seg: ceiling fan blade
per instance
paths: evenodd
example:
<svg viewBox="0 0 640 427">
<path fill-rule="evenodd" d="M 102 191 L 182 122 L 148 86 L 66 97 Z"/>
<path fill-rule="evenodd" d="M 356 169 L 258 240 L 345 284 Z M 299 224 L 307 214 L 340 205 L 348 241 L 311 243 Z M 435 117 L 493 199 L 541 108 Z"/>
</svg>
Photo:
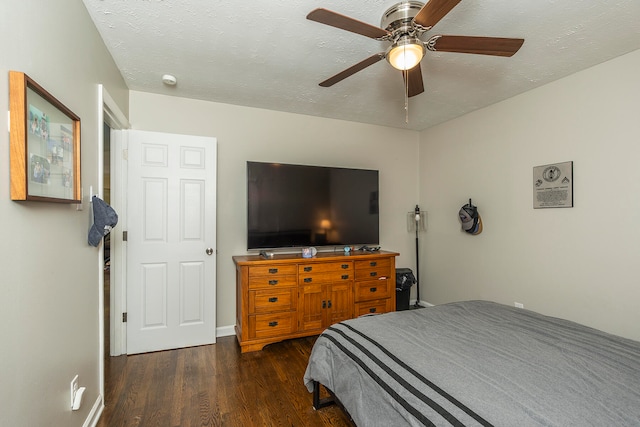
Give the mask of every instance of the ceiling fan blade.
<svg viewBox="0 0 640 427">
<path fill-rule="evenodd" d="M 408 78 L 408 97 L 412 97 L 420 94 L 424 92 L 423 78 L 420 63 L 413 68 L 402 73 L 406 84 Z"/>
<path fill-rule="evenodd" d="M 368 37 L 376 39 L 389 35 L 390 33 L 383 29 L 323 8 L 318 8 L 309 13 L 306 18 L 311 20 Z"/>
<path fill-rule="evenodd" d="M 430 29 L 436 24 L 458 4 L 462 0 L 429 0 L 422 8 L 414 18 L 414 23 L 426 29 Z"/>
<path fill-rule="evenodd" d="M 434 36 L 426 44 L 428 49 L 434 51 L 454 52 L 511 57 L 517 52 L 524 43 L 524 39 L 468 36 L 458 36 L 445 35 L 441 36 Z"/>
<path fill-rule="evenodd" d="M 384 53 L 378 53 L 350 67 L 322 82 L 319 85 L 323 87 L 329 87 L 356 73 L 373 64 L 379 61 L 384 58 Z"/>
</svg>

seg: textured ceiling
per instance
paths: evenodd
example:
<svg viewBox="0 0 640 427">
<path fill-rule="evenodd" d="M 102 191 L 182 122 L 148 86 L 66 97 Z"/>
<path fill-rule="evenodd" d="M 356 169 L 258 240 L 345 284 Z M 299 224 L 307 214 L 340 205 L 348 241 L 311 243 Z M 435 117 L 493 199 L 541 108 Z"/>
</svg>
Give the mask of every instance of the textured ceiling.
<svg viewBox="0 0 640 427">
<path fill-rule="evenodd" d="M 317 84 L 375 53 L 385 51 L 389 44 L 304 19 L 312 9 L 323 7 L 379 27 L 382 14 L 396 1 L 366 0 L 323 0 L 319 1 L 257 0 L 244 2 L 211 0 L 82 0 L 130 89 L 140 91 L 417 130 L 427 128 L 640 48 L 640 0 L 463 0 L 426 35 L 443 34 L 525 38 L 525 44 L 512 58 L 429 51 L 421 63 L 426 92 L 409 99 L 408 123 L 406 123 L 403 76 L 385 61 L 381 61 L 326 89 Z M 175 75 L 179 83 L 173 87 L 164 86 L 160 78 L 166 73 Z"/>
</svg>

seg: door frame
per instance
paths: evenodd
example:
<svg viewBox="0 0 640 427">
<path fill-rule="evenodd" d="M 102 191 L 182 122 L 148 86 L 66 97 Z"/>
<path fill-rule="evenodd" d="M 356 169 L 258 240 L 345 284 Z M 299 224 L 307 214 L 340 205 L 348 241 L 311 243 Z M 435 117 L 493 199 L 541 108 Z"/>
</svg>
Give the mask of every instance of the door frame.
<svg viewBox="0 0 640 427">
<path fill-rule="evenodd" d="M 98 195 L 102 197 L 104 193 L 104 124 L 106 123 L 112 130 L 111 147 L 110 155 L 111 175 L 111 204 L 117 212 L 120 212 L 120 225 L 111 237 L 111 259 L 117 258 L 110 276 L 111 285 L 110 290 L 110 355 L 117 355 L 122 354 L 122 344 L 127 342 L 122 338 L 123 324 L 115 313 L 122 312 L 122 290 L 125 285 L 124 281 L 122 260 L 123 256 L 122 233 L 120 232 L 123 228 L 122 222 L 126 219 L 124 208 L 122 187 L 115 185 L 114 178 L 118 178 L 116 183 L 120 184 L 119 171 L 122 166 L 121 136 L 115 131 L 130 128 L 129 122 L 116 103 L 103 85 L 98 84 L 98 127 L 97 149 Z M 104 402 L 105 391 L 104 356 L 105 349 L 104 334 L 105 329 L 104 320 L 104 248 L 101 244 L 98 253 L 98 266 L 99 302 L 98 311 L 99 333 L 99 350 L 98 354 L 100 377 L 100 392 Z"/>
<path fill-rule="evenodd" d="M 131 127 L 127 121 L 125 126 L 115 128 L 107 122 L 111 128 L 111 150 L 110 154 L 111 176 L 111 205 L 118 213 L 118 225 L 115 232 L 111 233 L 111 268 L 110 277 L 111 281 L 110 292 L 110 355 L 115 357 L 126 353 L 126 325 L 121 315 L 127 311 L 126 296 L 126 287 L 127 249 L 123 239 L 123 232 L 127 230 L 127 218 L 126 189 L 128 177 L 126 160 L 127 142 L 122 131 Z"/>
</svg>

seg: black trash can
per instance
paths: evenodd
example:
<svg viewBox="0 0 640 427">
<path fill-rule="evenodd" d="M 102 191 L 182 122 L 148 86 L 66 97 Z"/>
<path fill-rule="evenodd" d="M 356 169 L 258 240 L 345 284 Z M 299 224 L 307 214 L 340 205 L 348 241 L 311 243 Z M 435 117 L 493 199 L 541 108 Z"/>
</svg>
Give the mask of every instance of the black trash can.
<svg viewBox="0 0 640 427">
<path fill-rule="evenodd" d="M 407 268 L 396 268 L 396 311 L 409 310 L 410 292 L 412 285 L 416 283 L 415 277 L 411 269 Z"/>
</svg>

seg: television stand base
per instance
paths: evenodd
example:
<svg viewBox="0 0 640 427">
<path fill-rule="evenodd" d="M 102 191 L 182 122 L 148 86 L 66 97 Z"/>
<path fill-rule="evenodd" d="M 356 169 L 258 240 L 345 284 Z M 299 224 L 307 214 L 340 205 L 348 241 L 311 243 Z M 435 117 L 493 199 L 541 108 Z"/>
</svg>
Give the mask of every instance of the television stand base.
<svg viewBox="0 0 640 427">
<path fill-rule="evenodd" d="M 380 251 L 380 247 L 378 246 L 365 246 L 367 245 L 360 247 L 359 250 L 363 251 L 372 252 L 376 252 Z"/>
<path fill-rule="evenodd" d="M 261 350 L 266 345 L 288 339 L 317 335 L 332 324 L 366 314 L 378 314 L 394 311 L 396 306 L 396 278 L 395 259 L 398 253 L 379 250 L 372 253 L 359 251 L 347 254 L 340 252 L 318 252 L 314 258 L 303 258 L 300 253 L 277 253 L 269 259 L 256 255 L 242 255 L 232 257 L 236 267 L 236 336 L 242 353 Z"/>
<path fill-rule="evenodd" d="M 269 251 L 263 251 L 265 250 L 261 251 L 258 254 L 264 258 L 269 259 L 273 258 L 274 254 L 273 252 Z"/>
</svg>

